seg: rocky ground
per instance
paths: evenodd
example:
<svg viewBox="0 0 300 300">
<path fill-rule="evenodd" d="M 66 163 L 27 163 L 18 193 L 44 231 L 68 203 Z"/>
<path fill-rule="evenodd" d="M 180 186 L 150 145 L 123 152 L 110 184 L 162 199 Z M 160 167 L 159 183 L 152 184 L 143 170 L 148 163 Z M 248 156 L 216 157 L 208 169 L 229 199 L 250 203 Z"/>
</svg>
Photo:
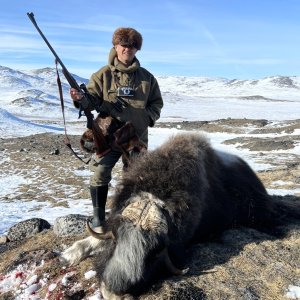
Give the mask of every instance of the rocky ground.
<svg viewBox="0 0 300 300">
<path fill-rule="evenodd" d="M 286 233 L 284 237 L 279 238 L 251 229 L 244 228 L 228 230 L 218 239 L 193 246 L 187 253 L 189 272 L 186 276 L 173 277 L 157 282 L 147 294 L 141 296 L 140 299 L 243 299 L 247 300 L 266 299 L 286 299 L 289 286 L 300 286 L 300 221 L 295 224 L 290 224 L 280 229 Z M 84 170 L 86 166 L 71 155 L 69 150 L 63 145 L 64 135 L 42 134 L 22 138 L 8 139 L 1 139 L 0 150 L 2 172 L 9 174 L 18 174 L 34 178 L 30 185 L 25 185 L 16 191 L 15 198 L 24 201 L 38 200 L 42 205 L 46 200 L 54 206 L 69 206 L 66 198 L 71 197 L 75 200 L 88 199 L 87 183 L 73 173 L 77 170 Z M 214 133 L 226 132 L 236 136 L 223 142 L 247 149 L 256 162 L 268 164 L 269 168 L 257 172 L 267 188 L 274 189 L 278 188 L 292 191 L 300 188 L 300 157 L 290 152 L 300 143 L 300 136 L 296 134 L 300 127 L 300 120 L 273 123 L 266 120 L 226 119 L 217 121 L 165 123 L 158 123 L 157 127 L 176 128 L 184 130 Z M 91 259 L 87 259 L 77 266 L 70 268 L 63 268 L 55 255 L 80 237 L 58 238 L 51 229 L 24 240 L 0 245 L 0 280 L 19 266 L 26 265 L 29 270 L 33 265 L 39 277 L 47 275 L 47 284 L 41 288 L 39 294 L 41 298 L 52 299 L 88 299 L 94 295 L 98 283 L 95 276 L 87 280 L 85 274 L 93 268 Z M 67 274 L 71 274 L 68 278 L 70 284 L 49 292 L 49 283 L 58 282 Z M 0 299 L 18 299 L 12 292 L 0 292 Z M 120 163 L 114 171 L 114 178 L 119 178 L 122 173 L 122 167 Z M 71 136 L 71 143 L 78 150 L 79 136 Z M 292 196 L 281 197 L 300 201 L 298 191 Z"/>
</svg>

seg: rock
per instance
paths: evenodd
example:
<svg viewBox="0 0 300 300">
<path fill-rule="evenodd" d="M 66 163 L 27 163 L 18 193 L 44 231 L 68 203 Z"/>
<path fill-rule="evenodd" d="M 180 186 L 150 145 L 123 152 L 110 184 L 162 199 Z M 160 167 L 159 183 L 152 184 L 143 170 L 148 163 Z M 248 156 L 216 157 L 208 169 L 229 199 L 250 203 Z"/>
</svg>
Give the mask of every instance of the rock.
<svg viewBox="0 0 300 300">
<path fill-rule="evenodd" d="M 85 233 L 86 227 L 86 223 L 89 219 L 90 222 L 90 217 L 81 215 L 79 214 L 70 214 L 68 215 L 56 218 L 54 222 L 53 231 L 57 236 L 70 236 L 81 235 Z"/>
<path fill-rule="evenodd" d="M 8 236 L 9 241 L 14 241 L 21 240 L 25 238 L 29 237 L 46 229 L 49 229 L 51 226 L 46 220 L 38 218 L 34 218 L 23 221 L 22 221 L 12 226 L 8 231 L 7 238 Z"/>
<path fill-rule="evenodd" d="M 52 155 L 59 155 L 60 154 L 60 150 L 58 149 L 56 149 L 52 151 L 51 154 Z"/>
<path fill-rule="evenodd" d="M 1 236 L 0 237 L 0 245 L 5 244 L 9 241 L 8 240 L 7 236 L 3 235 Z"/>
<path fill-rule="evenodd" d="M 75 291 L 72 289 L 68 291 L 65 294 L 65 299 L 79 300 L 83 299 L 86 294 L 86 293 L 83 289 L 77 290 L 79 291 Z"/>
</svg>

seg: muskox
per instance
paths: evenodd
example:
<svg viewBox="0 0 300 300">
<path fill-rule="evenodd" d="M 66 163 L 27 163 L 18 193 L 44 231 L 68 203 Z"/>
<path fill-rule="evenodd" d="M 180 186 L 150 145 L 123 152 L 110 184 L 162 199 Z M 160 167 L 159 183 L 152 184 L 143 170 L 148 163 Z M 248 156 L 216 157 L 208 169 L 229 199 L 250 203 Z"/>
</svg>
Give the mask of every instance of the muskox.
<svg viewBox="0 0 300 300">
<path fill-rule="evenodd" d="M 173 137 L 154 151 L 150 151 L 137 158 L 124 174 L 113 200 L 111 211 L 101 234 L 87 226 L 91 236 L 74 244 L 61 255 L 61 259 L 70 264 L 77 263 L 87 256 L 94 255 L 101 284 L 101 292 L 108 300 L 127 293 L 136 295 L 142 292 L 159 275 L 175 274 L 179 275 L 187 273 L 188 269 L 178 264 L 178 259 L 191 243 L 200 241 L 230 228 L 238 226 L 248 226 L 263 230 L 270 229 L 284 219 L 283 211 L 286 215 L 290 211 L 293 217 L 299 218 L 300 214 L 299 206 L 289 210 L 288 204 L 272 200 L 262 183 L 247 163 L 237 156 L 215 150 L 204 136 L 197 134 L 181 134 Z"/>
</svg>

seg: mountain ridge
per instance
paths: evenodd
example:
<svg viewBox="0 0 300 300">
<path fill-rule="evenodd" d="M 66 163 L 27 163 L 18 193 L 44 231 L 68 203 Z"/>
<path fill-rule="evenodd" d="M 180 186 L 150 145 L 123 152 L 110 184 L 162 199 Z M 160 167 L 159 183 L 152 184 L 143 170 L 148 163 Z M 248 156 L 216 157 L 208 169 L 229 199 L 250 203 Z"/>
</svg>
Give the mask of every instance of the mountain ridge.
<svg viewBox="0 0 300 300">
<path fill-rule="evenodd" d="M 300 87 L 300 76 L 271 76 L 260 79 L 250 80 L 202 77 L 172 76 L 156 76 L 159 84 L 164 102 L 160 122 L 210 120 L 214 120 L 222 118 L 243 118 L 254 119 L 261 118 L 271 120 L 299 119 L 300 103 L 299 93 Z M 48 67 L 30 70 L 15 70 L 8 67 L 0 66 L 0 97 L 2 113 L 0 117 L 0 124 L 12 135 L 24 133 L 24 124 L 19 119 L 31 120 L 35 123 L 61 124 L 62 119 L 59 95 L 56 78 L 56 69 Z M 69 94 L 69 84 L 60 70 L 60 74 L 64 96 L 66 118 L 69 122 L 78 123 L 78 113 Z M 78 84 L 89 82 L 85 78 L 72 74 Z M 39 133 L 43 130 L 40 126 L 36 126 Z M 14 120 L 11 116 L 18 117 Z M 5 110 L 10 114 L 4 114 Z M 80 119 L 84 123 L 84 118 Z M 14 124 L 12 128 L 8 126 Z"/>
<path fill-rule="evenodd" d="M 275 88 L 298 90 L 300 89 L 300 76 L 285 76 L 277 75 L 275 76 L 264 77 L 260 79 L 229 79 L 221 77 L 189 76 L 156 76 L 157 79 L 161 87 L 162 92 L 168 92 L 170 88 L 170 80 L 172 83 L 171 88 L 177 87 L 177 91 L 182 91 L 182 87 L 194 89 L 198 88 L 199 91 L 206 91 L 210 90 L 213 95 L 212 87 L 219 88 L 221 87 L 228 92 L 228 89 L 233 89 L 233 91 L 240 88 L 240 92 L 245 92 L 246 88 L 250 94 L 254 87 L 260 86 L 262 88 L 264 87 L 268 89 Z M 15 78 L 16 82 L 11 81 L 15 84 L 27 83 L 28 86 L 37 84 L 42 81 L 49 81 L 56 85 L 56 69 L 50 67 L 28 70 L 15 70 L 11 68 L 0 65 L 0 87 L 6 79 L 11 79 Z M 88 82 L 88 79 L 79 76 L 75 74 L 72 74 L 79 84 Z M 60 70 L 61 81 L 64 87 L 68 87 L 68 84 Z M 219 93 L 215 92 L 216 96 Z"/>
</svg>

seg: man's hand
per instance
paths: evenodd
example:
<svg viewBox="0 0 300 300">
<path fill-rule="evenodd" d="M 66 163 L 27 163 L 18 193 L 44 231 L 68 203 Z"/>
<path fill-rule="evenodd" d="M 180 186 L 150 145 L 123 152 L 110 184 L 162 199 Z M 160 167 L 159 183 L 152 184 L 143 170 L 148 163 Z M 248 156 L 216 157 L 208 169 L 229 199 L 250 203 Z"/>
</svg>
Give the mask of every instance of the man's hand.
<svg viewBox="0 0 300 300">
<path fill-rule="evenodd" d="M 82 99 L 83 95 L 83 93 L 74 88 L 70 88 L 70 95 L 73 101 L 80 101 Z"/>
</svg>

